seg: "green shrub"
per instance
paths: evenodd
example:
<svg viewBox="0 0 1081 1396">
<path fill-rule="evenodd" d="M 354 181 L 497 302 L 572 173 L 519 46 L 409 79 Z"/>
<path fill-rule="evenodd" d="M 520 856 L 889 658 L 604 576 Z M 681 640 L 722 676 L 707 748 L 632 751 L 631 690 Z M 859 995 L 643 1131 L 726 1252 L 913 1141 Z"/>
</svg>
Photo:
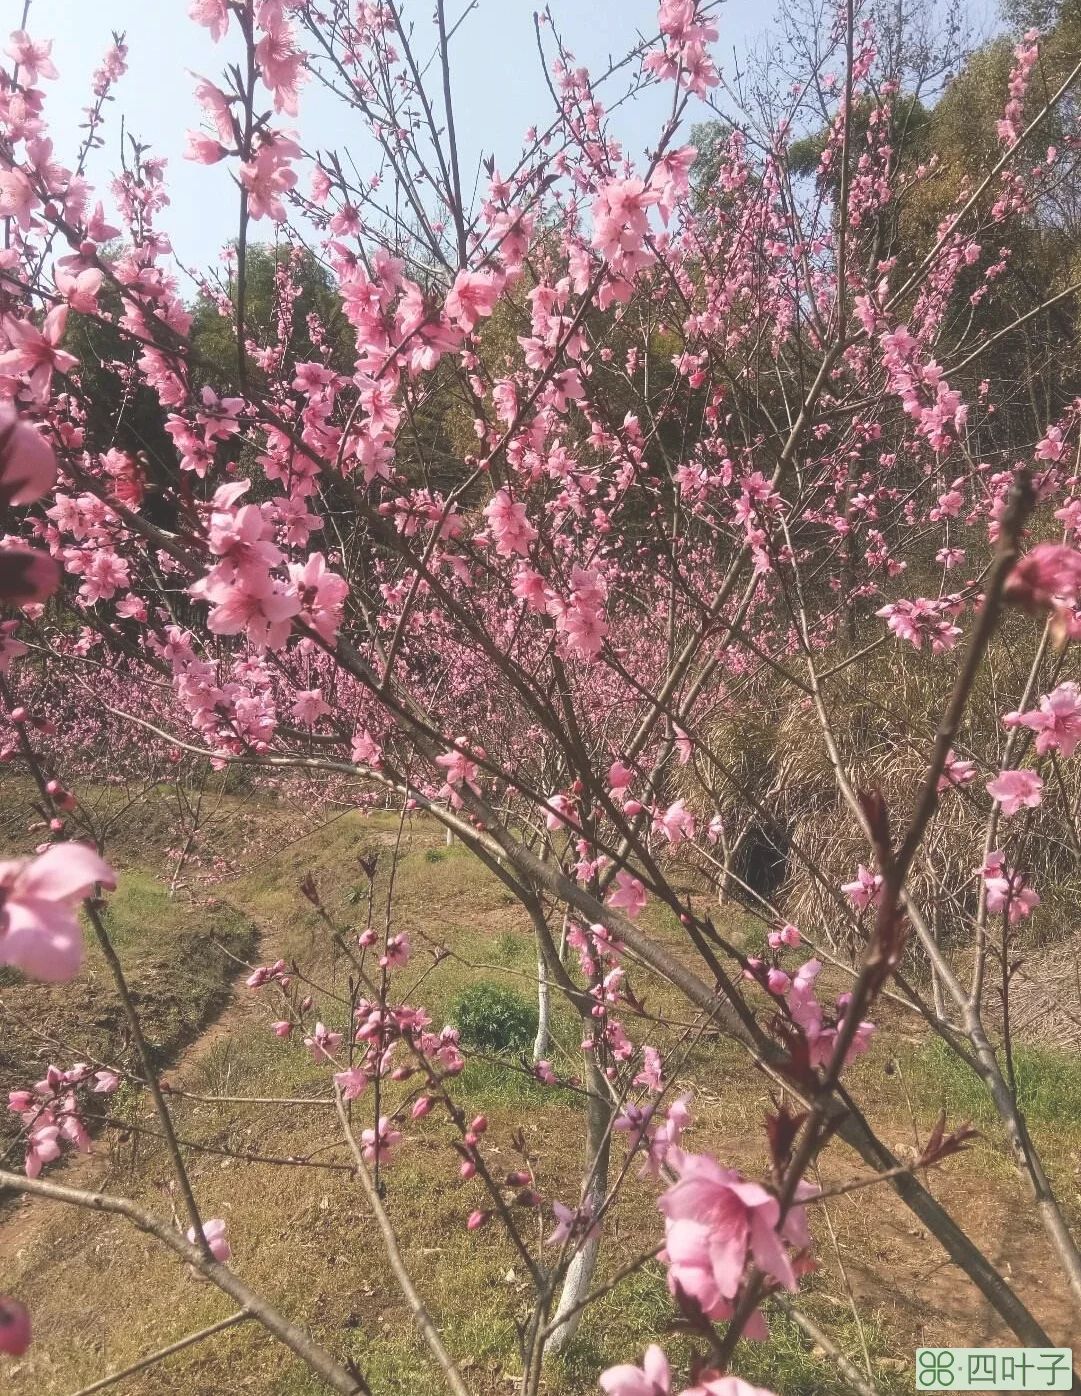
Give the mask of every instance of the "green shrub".
<svg viewBox="0 0 1081 1396">
<path fill-rule="evenodd" d="M 459 1030 L 463 1043 L 474 1048 L 490 1051 L 511 1051 L 524 1049 L 533 1043 L 538 1027 L 538 1011 L 535 1005 L 514 990 L 494 982 L 481 981 L 465 989 L 455 1000 L 451 1009 L 451 1020 Z"/>
</svg>

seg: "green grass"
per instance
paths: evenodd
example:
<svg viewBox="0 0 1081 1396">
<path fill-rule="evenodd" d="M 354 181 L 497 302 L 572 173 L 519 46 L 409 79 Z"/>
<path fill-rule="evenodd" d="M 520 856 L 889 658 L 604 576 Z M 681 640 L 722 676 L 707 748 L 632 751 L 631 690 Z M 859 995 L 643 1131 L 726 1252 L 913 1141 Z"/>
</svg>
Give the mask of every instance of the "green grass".
<svg viewBox="0 0 1081 1396">
<path fill-rule="evenodd" d="M 770 1335 L 764 1343 L 740 1342 L 732 1364 L 736 1373 L 754 1384 L 766 1385 L 780 1396 L 850 1396 L 851 1389 L 844 1381 L 833 1364 L 787 1314 L 774 1309 L 769 1315 Z M 863 1335 L 871 1362 L 873 1384 L 881 1396 L 911 1392 L 913 1385 L 911 1370 L 897 1371 L 882 1364 L 882 1359 L 896 1359 L 886 1335 L 877 1323 L 862 1318 Z M 838 1348 L 864 1375 L 862 1348 L 854 1320 L 848 1315 L 842 1319 L 832 1314 L 828 1322 L 820 1322 Z M 912 1353 L 899 1354 L 912 1360 Z"/>
<path fill-rule="evenodd" d="M 693 1355 L 706 1356 L 705 1346 L 678 1334 L 676 1311 L 665 1284 L 663 1268 L 654 1263 L 633 1274 L 587 1316 L 575 1341 L 550 1362 L 552 1375 L 574 1390 L 588 1390 L 598 1371 L 617 1362 L 639 1361 L 647 1344 L 658 1341 L 664 1348 L 675 1371 L 687 1372 Z M 733 1356 L 733 1373 L 756 1385 L 761 1385 L 782 1396 L 847 1396 L 850 1391 L 832 1364 L 789 1316 L 770 1305 L 768 1312 L 769 1336 L 764 1342 L 740 1341 Z M 897 1355 L 880 1324 L 863 1317 L 863 1335 L 871 1361 L 874 1383 L 881 1396 L 899 1396 L 912 1390 L 911 1376 L 882 1365 L 882 1359 L 895 1362 Z M 863 1358 L 859 1334 L 849 1313 L 842 1317 L 831 1311 L 828 1317 L 815 1316 L 845 1356 L 862 1370 Z M 814 1315 L 814 1296 L 809 1292 L 802 1297 L 802 1307 Z"/>
<path fill-rule="evenodd" d="M 1081 1059 L 1050 1049 L 1022 1046 L 1014 1051 L 1018 1104 L 1028 1120 L 1045 1125 L 1069 1127 L 1081 1124 Z M 978 1123 L 988 1123 L 999 1118 L 983 1082 L 936 1037 L 915 1055 L 918 1087 L 929 1103 L 945 1107 L 950 1120 L 968 1119 Z"/>
<path fill-rule="evenodd" d="M 132 998 L 139 1011 L 146 1039 L 157 1063 L 164 1068 L 217 1015 L 230 997 L 232 982 L 255 948 L 258 934 L 249 919 L 235 907 L 220 900 L 208 905 L 170 898 L 167 887 L 142 868 L 121 868 L 116 892 L 109 896 L 102 919 L 122 962 Z M 60 986 L 29 982 L 13 971 L 5 979 L 0 1017 L 0 1092 L 21 1087 L 40 1078 L 44 1059 L 66 1068 L 76 1060 L 122 1063 L 128 1051 L 127 1025 L 115 984 L 92 931 L 86 926 L 86 966 L 74 981 Z M 0 1113 L 0 1153 L 11 1147 L 18 1154 L 16 1117 Z"/>
<path fill-rule="evenodd" d="M 496 1107 L 519 1108 L 525 1106 L 543 1109 L 558 1105 L 580 1110 L 584 1098 L 572 1089 L 545 1086 L 521 1070 L 493 1059 L 470 1059 L 459 1079 L 461 1093 L 479 1108 L 486 1109 Z"/>
</svg>

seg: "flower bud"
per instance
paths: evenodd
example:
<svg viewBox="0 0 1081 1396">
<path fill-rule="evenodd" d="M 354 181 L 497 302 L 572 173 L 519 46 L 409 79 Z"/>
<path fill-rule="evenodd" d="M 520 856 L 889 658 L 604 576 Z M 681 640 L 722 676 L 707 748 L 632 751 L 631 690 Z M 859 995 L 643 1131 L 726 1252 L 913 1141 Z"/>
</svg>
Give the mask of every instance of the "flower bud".
<svg viewBox="0 0 1081 1396">
<path fill-rule="evenodd" d="M 466 1180 L 473 1178 L 477 1172 L 476 1164 L 470 1160 L 464 1160 L 461 1165 L 459 1171 L 462 1178 Z"/>
<path fill-rule="evenodd" d="M 472 1212 L 467 1221 L 467 1228 L 472 1231 L 478 1230 L 487 1224 L 490 1219 L 491 1213 L 488 1211 L 479 1209 Z"/>
<path fill-rule="evenodd" d="M 433 1108 L 434 1102 L 433 1098 L 429 1096 L 422 1096 L 417 1099 L 412 1108 L 411 1115 L 414 1120 L 420 1119 L 430 1113 Z"/>
<path fill-rule="evenodd" d="M 488 1127 L 488 1121 L 486 1116 L 482 1114 L 475 1117 L 471 1123 L 470 1128 L 471 1132 L 478 1135 L 484 1133 Z"/>
<path fill-rule="evenodd" d="M 770 991 L 777 995 L 784 995 L 792 984 L 789 976 L 778 968 L 771 968 L 767 976 L 767 984 Z"/>
</svg>

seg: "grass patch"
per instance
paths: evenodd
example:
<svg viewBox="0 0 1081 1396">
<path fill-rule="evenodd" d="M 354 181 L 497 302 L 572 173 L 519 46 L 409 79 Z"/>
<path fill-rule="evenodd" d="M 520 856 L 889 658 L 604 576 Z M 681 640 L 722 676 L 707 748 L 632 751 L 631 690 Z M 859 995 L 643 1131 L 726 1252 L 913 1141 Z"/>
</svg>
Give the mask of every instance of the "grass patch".
<svg viewBox="0 0 1081 1396">
<path fill-rule="evenodd" d="M 769 1315 L 770 1336 L 764 1343 L 740 1342 L 734 1355 L 733 1370 L 740 1376 L 754 1384 L 766 1385 L 780 1396 L 850 1396 L 851 1389 L 828 1358 L 785 1313 L 773 1309 Z M 882 1396 L 911 1392 L 912 1387 L 911 1373 L 884 1364 L 896 1360 L 879 1325 L 865 1318 L 862 1322 L 863 1335 L 871 1361 L 873 1385 Z M 831 1339 L 859 1370 L 863 1370 L 862 1348 L 854 1320 L 832 1316 L 827 1326 Z"/>
<path fill-rule="evenodd" d="M 216 900 L 201 905 L 169 897 L 166 887 L 143 869 L 122 870 L 116 892 L 109 897 L 103 919 L 123 963 L 131 995 L 139 1011 L 145 1036 L 157 1063 L 164 1068 L 225 1006 L 241 962 L 251 957 L 258 935 L 250 920 L 230 904 Z M 83 970 L 71 984 L 53 985 L 28 981 L 13 972 L 7 978 L 0 1007 L 0 1092 L 21 1088 L 41 1078 L 48 1062 L 67 1068 L 76 1060 L 136 1066 L 129 1047 L 126 1020 L 111 975 L 91 930 L 85 927 L 87 952 Z M 18 1118 L 5 1112 L 0 1117 L 0 1152 L 20 1158 Z"/>
<path fill-rule="evenodd" d="M 561 1105 L 580 1109 L 584 1098 L 574 1091 L 566 1088 L 545 1086 L 523 1070 L 494 1060 L 473 1058 L 469 1060 L 459 1080 L 460 1084 L 456 1092 L 482 1108 L 531 1106 L 540 1109 Z"/>
<path fill-rule="evenodd" d="M 1081 1120 L 1081 1061 L 1062 1052 L 1051 1049 L 1023 1046 L 1014 1050 L 1018 1104 L 1028 1120 L 1047 1125 L 1076 1126 Z M 936 1037 L 918 1051 L 915 1060 L 921 1095 L 946 1108 L 950 1119 L 964 1118 L 983 1123 L 998 1120 L 998 1114 L 982 1081 Z"/>
</svg>

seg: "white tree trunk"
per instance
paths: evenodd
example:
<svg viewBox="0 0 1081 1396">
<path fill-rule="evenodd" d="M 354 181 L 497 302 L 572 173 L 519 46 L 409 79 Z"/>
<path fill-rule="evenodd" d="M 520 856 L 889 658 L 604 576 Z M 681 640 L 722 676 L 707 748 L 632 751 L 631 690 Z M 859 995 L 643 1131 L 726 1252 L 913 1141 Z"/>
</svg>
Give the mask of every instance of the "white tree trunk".
<svg viewBox="0 0 1081 1396">
<path fill-rule="evenodd" d="M 607 1192 L 611 1141 L 610 1126 L 613 1108 L 606 1081 L 594 1063 L 590 1061 L 587 1073 L 590 1089 L 588 1105 L 588 1140 L 586 1176 L 591 1179 L 586 1195 L 595 1215 L 599 1213 Z M 585 1308 L 570 1313 L 589 1295 L 603 1237 L 599 1234 L 585 1242 L 573 1257 L 568 1268 L 553 1323 L 557 1324 L 562 1315 L 571 1314 L 564 1323 L 555 1328 L 547 1346 L 552 1351 L 560 1351 L 572 1340 L 585 1313 Z"/>
<path fill-rule="evenodd" d="M 533 1050 L 533 1062 L 537 1063 L 547 1057 L 550 1033 L 551 987 L 546 963 L 538 943 L 537 962 L 538 984 L 538 1028 Z"/>
</svg>

